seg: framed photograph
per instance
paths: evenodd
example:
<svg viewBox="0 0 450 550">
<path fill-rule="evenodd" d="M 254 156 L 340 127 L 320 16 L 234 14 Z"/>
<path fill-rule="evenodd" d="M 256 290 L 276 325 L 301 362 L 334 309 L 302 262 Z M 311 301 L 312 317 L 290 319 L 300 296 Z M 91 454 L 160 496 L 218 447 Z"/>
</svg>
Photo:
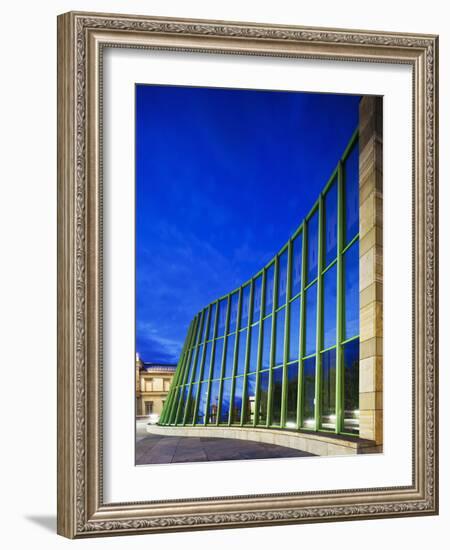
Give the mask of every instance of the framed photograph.
<svg viewBox="0 0 450 550">
<path fill-rule="evenodd" d="M 438 36 L 71 12 L 58 17 L 58 533 L 71 538 L 111 535 L 438 514 L 437 260 Z"/>
</svg>

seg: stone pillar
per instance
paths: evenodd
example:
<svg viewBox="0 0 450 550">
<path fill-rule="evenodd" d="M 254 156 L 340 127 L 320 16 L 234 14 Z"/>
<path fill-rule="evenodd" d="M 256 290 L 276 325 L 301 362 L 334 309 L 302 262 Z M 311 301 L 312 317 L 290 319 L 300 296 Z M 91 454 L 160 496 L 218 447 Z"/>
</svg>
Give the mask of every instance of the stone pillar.
<svg viewBox="0 0 450 550">
<path fill-rule="evenodd" d="M 383 236 L 382 227 L 383 221 L 382 172 L 382 97 L 363 96 L 359 110 L 360 123 L 359 144 L 360 240 L 360 373 L 359 388 L 360 410 L 360 437 L 375 441 L 378 447 L 382 445 L 383 437 L 383 363 L 382 353 L 383 333 L 383 280 Z"/>
</svg>

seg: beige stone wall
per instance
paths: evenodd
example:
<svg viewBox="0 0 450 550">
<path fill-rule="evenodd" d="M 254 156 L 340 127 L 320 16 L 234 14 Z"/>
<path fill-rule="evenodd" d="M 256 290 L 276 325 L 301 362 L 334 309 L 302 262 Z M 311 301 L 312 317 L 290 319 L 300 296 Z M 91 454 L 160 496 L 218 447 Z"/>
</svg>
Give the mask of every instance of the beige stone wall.
<svg viewBox="0 0 450 550">
<path fill-rule="evenodd" d="M 364 95 L 360 104 L 359 166 L 360 180 L 360 339 L 360 437 L 372 440 L 381 446 L 383 438 L 383 361 L 382 354 L 383 332 L 383 305 L 382 301 L 383 283 L 383 258 L 382 211 L 383 207 L 382 186 L 382 98 Z"/>
<path fill-rule="evenodd" d="M 144 370 L 139 370 L 137 374 L 136 393 L 136 416 L 142 416 L 146 415 L 146 403 L 151 401 L 153 404 L 153 414 L 161 414 L 164 402 L 167 397 L 173 377 L 173 373 L 163 372 L 147 372 Z"/>
</svg>

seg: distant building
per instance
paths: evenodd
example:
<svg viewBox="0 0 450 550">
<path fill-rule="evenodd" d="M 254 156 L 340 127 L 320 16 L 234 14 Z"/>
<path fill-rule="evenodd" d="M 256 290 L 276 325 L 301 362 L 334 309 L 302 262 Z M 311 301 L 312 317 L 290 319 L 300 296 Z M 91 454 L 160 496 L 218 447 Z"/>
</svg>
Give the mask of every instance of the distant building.
<svg viewBox="0 0 450 550">
<path fill-rule="evenodd" d="M 176 364 L 146 362 L 142 361 L 138 354 L 136 354 L 136 416 L 148 416 L 152 414 L 160 416 L 162 409 L 170 388 L 176 368 Z"/>
</svg>

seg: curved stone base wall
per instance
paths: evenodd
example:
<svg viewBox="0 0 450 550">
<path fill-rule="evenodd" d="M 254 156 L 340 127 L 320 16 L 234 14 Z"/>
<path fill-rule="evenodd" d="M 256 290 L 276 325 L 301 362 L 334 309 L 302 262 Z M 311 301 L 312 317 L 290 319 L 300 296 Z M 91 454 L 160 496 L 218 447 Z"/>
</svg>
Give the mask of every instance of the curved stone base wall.
<svg viewBox="0 0 450 550">
<path fill-rule="evenodd" d="M 340 436 L 301 432 L 293 432 L 262 428 L 203 426 L 196 427 L 186 426 L 182 427 L 174 426 L 161 426 L 149 424 L 146 429 L 147 433 L 160 435 L 188 437 L 214 437 L 247 440 L 283 446 L 322 456 L 356 455 L 365 453 L 382 452 L 381 448 L 372 441 Z"/>
</svg>

